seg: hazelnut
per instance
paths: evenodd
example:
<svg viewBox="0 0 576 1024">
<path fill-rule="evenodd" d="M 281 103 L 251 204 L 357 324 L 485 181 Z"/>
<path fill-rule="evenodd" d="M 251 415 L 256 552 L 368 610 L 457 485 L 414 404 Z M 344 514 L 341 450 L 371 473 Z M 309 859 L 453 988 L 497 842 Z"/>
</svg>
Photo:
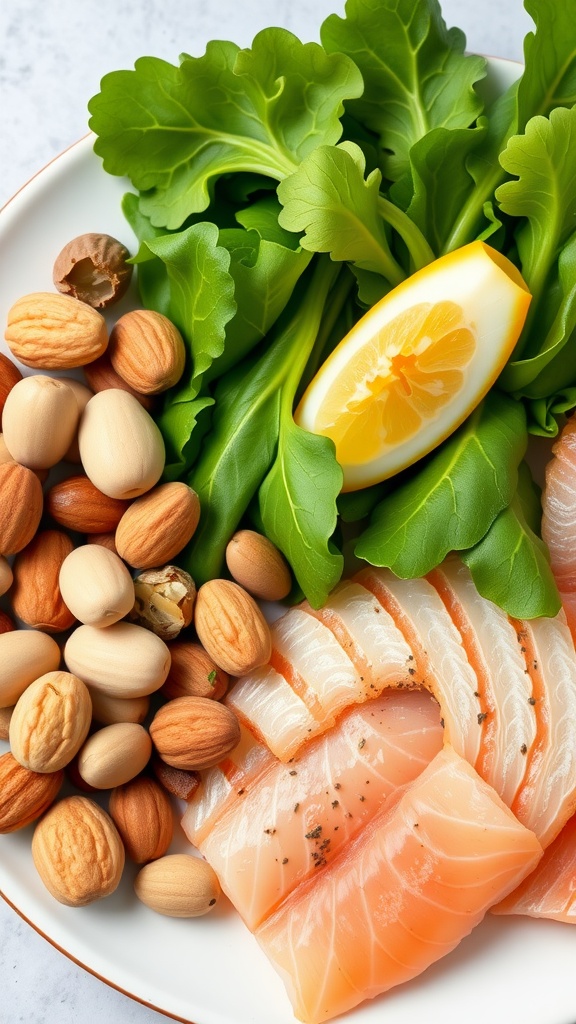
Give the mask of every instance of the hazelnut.
<svg viewBox="0 0 576 1024">
<path fill-rule="evenodd" d="M 178 636 L 182 629 L 191 624 L 196 591 L 194 581 L 190 575 L 176 566 L 168 565 L 161 569 L 145 571 L 134 578 L 135 603 L 129 618 L 151 631 L 166 641 L 171 640 Z"/>
<path fill-rule="evenodd" d="M 130 253 L 121 242 L 109 235 L 96 233 L 86 233 L 73 239 L 65 245 L 56 259 L 53 270 L 53 280 L 57 289 L 97 309 L 106 308 L 119 300 L 125 293 L 130 283 L 133 267 L 127 263 Z"/>
</svg>

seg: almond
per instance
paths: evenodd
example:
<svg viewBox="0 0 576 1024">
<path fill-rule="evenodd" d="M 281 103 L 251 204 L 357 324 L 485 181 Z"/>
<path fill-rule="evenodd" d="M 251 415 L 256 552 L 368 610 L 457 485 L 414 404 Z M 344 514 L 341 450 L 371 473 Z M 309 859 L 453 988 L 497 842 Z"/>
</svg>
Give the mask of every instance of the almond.
<svg viewBox="0 0 576 1024">
<path fill-rule="evenodd" d="M 40 631 L 15 630 L 0 635 L 0 707 L 9 707 L 15 704 L 23 692 L 31 683 L 42 675 L 58 668 L 61 657 L 60 649 L 53 638 Z"/>
<path fill-rule="evenodd" d="M 167 676 L 170 664 L 170 652 L 166 644 L 156 635 L 140 626 L 122 621 L 102 629 L 87 625 L 81 625 L 72 632 L 65 646 L 64 655 L 68 668 L 91 687 L 113 697 L 139 697 L 151 694 L 161 687 Z"/>
<path fill-rule="evenodd" d="M 170 794 L 180 800 L 189 801 L 199 787 L 200 781 L 199 772 L 176 768 L 169 765 L 158 756 L 154 755 L 151 762 L 151 766 L 155 776 L 165 790 Z"/>
<path fill-rule="evenodd" d="M 174 826 L 174 818 L 171 801 L 160 785 L 152 779 L 142 776 L 112 790 L 110 795 L 109 812 L 121 836 L 126 852 L 132 861 L 138 864 L 143 864 L 162 857 L 167 851 L 173 838 Z"/>
<path fill-rule="evenodd" d="M 100 313 L 76 299 L 62 294 L 45 292 L 36 292 L 21 297 L 9 310 L 5 337 L 12 352 L 18 360 L 28 366 L 39 369 L 57 370 L 83 366 L 102 355 L 109 343 L 105 320 Z"/>
<path fill-rule="evenodd" d="M 176 641 L 170 645 L 171 663 L 169 674 L 162 688 L 162 693 L 169 699 L 184 696 L 194 696 L 220 700 L 226 692 L 229 681 L 228 674 L 218 667 L 200 644 L 189 641 Z"/>
<path fill-rule="evenodd" d="M 67 534 L 56 530 L 46 530 L 38 533 L 22 552 L 16 556 L 13 567 L 14 581 L 11 593 L 12 605 L 15 613 L 26 625 L 50 633 L 57 633 L 69 629 L 76 619 L 65 603 L 59 587 L 59 574 L 64 561 L 73 549 L 73 542 Z"/>
<path fill-rule="evenodd" d="M 10 359 L 4 354 L 0 352 L 0 428 L 2 425 L 2 419 L 4 406 L 8 395 L 17 382 L 22 379 L 22 375 L 20 371 Z"/>
<path fill-rule="evenodd" d="M 149 413 L 154 407 L 155 403 L 154 396 L 142 394 L 130 386 L 114 369 L 110 361 L 108 352 L 84 368 L 84 373 L 92 391 L 96 393 L 112 389 L 119 389 L 130 393 Z"/>
<path fill-rule="evenodd" d="M 18 553 L 32 540 L 39 526 L 43 509 L 43 498 L 42 487 L 36 475 L 30 470 L 14 462 L 8 462 L 0 465 L 0 554 L 6 556 Z"/>
<path fill-rule="evenodd" d="M 241 530 L 234 534 L 226 549 L 226 562 L 230 573 L 236 582 L 255 597 L 269 601 L 280 601 L 288 595 L 292 586 L 290 570 L 282 554 L 268 538 L 252 530 Z"/>
<path fill-rule="evenodd" d="M 110 532 L 105 532 L 93 534 L 89 534 L 87 537 L 87 543 L 101 546 L 109 550 L 115 554 L 118 554 L 115 541 L 115 531 Z"/>
<path fill-rule="evenodd" d="M 60 770 L 50 774 L 34 772 L 19 764 L 9 751 L 0 757 L 0 834 L 10 833 L 26 826 L 43 814 L 56 798 L 64 779 L 64 772 Z"/>
<path fill-rule="evenodd" d="M 0 556 L 0 596 L 6 593 L 12 585 L 13 581 L 13 571 L 7 560 L 2 556 Z"/>
<path fill-rule="evenodd" d="M 79 418 L 79 407 L 73 391 L 67 384 L 41 373 L 23 378 L 11 391 L 6 401 L 3 417 L 3 434 L 6 445 L 14 460 L 34 470 L 48 469 L 62 460 L 75 436 Z"/>
<path fill-rule="evenodd" d="M 89 732 L 92 715 L 92 706 L 89 693 L 84 683 L 70 672 L 52 671 L 35 680 L 23 693 L 17 701 L 10 723 L 10 744 L 13 755 L 20 764 L 36 772 L 53 772 L 65 767 L 77 753 Z"/>
<path fill-rule="evenodd" d="M 199 640 L 217 665 L 232 676 L 240 676 L 268 662 L 271 654 L 271 637 L 268 625 L 254 599 L 236 583 L 219 579 L 209 581 L 200 588 L 197 595 L 194 621 Z"/>
<path fill-rule="evenodd" d="M 200 516 L 200 504 L 196 492 L 182 482 L 171 482 L 157 486 L 147 494 L 133 502 L 122 518 L 116 530 L 116 546 L 121 557 L 135 568 L 144 569 L 156 567 L 172 560 L 187 544 L 195 532 Z"/>
<path fill-rule="evenodd" d="M 240 729 L 238 721 L 233 712 L 218 702 L 202 697 L 184 696 L 170 701 L 158 710 L 150 726 L 150 734 L 155 747 L 162 759 L 172 767 L 200 771 L 216 764 L 237 745 L 240 739 Z"/>
<path fill-rule="evenodd" d="M 127 499 L 137 497 L 151 489 L 161 477 L 165 463 L 165 448 L 162 435 L 155 421 L 131 394 L 119 389 L 111 389 L 97 393 L 88 403 L 81 418 L 78 436 L 80 455 L 85 472 L 99 490 L 114 498 Z"/>
<path fill-rule="evenodd" d="M 53 806 L 35 828 L 32 844 L 32 855 L 38 874 L 53 897 L 67 906 L 85 906 L 112 893 L 118 887 L 125 861 L 124 848 L 116 827 L 109 816 L 93 801 L 87 797 L 75 795 L 63 799 Z"/>
<path fill-rule="evenodd" d="M 128 312 L 117 321 L 110 335 L 109 352 L 111 363 L 116 372 L 136 391 L 146 394 L 157 394 L 173 386 L 180 380 L 185 367 L 186 351 L 181 334 L 172 322 L 163 315 L 152 310 L 141 309 Z"/>
<path fill-rule="evenodd" d="M 134 883 L 134 888 L 137 896 L 147 907 L 165 916 L 184 918 L 201 916 L 208 912 L 216 903 L 220 894 L 220 887 L 216 874 L 207 862 L 187 854 L 172 854 L 151 862 L 140 869 Z"/>
<path fill-rule="evenodd" d="M 84 475 L 74 475 L 56 484 L 46 493 L 46 511 L 58 524 L 68 529 L 87 534 L 98 534 L 115 530 L 121 518 L 130 505 L 129 501 L 112 498 L 104 494 Z"/>
<path fill-rule="evenodd" d="M 78 770 L 83 780 L 96 789 L 110 789 L 124 784 L 135 778 L 144 769 L 150 758 L 152 747 L 150 736 L 143 726 L 135 723 L 122 722 L 109 725 L 91 735 L 80 751 L 78 759 Z"/>
</svg>

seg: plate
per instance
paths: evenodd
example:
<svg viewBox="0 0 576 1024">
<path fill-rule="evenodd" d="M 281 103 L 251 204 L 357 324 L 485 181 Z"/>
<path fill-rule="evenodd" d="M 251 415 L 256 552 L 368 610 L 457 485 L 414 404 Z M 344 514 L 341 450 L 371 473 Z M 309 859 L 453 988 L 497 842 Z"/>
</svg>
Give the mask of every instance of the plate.
<svg viewBox="0 0 576 1024">
<path fill-rule="evenodd" d="M 180 1021 L 202 1024 L 295 1024 L 283 985 L 256 942 L 225 899 L 210 916 L 190 921 L 164 918 L 146 909 L 132 894 L 133 867 L 127 866 L 121 886 L 113 896 L 84 909 L 70 909 L 55 902 L 41 884 L 31 860 L 31 828 L 0 838 L 0 892 L 29 923 L 62 952 L 112 986 Z M 576 992 L 573 979 L 576 960 L 576 929 L 554 922 L 515 918 L 487 918 L 455 951 L 416 980 L 338 1019 L 347 1024 L 405 1024 L 442 1018 L 444 1024 L 516 1024 L 573 1024 L 576 1019 Z M 8 308 L 22 293 L 52 289 L 51 270 L 56 255 L 68 240 L 87 231 L 109 232 L 133 249 L 134 241 L 119 209 L 126 182 L 106 175 L 92 150 L 92 139 L 89 135 L 48 165 L 0 213 L 0 254 L 3 269 L 0 284 L 0 316 L 4 324 Z M 502 88 L 518 75 L 518 65 L 504 61 L 492 61 L 489 87 Z M 174 849 L 186 849 L 185 837 L 177 836 Z"/>
</svg>

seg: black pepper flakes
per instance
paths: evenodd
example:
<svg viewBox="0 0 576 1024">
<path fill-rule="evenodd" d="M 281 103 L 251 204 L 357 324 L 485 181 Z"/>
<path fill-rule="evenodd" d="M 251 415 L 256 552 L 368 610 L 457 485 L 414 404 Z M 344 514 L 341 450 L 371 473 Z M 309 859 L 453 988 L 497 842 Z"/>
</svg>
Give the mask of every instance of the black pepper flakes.
<svg viewBox="0 0 576 1024">
<path fill-rule="evenodd" d="M 334 788 L 335 790 L 339 790 L 341 788 L 341 784 L 338 782 L 334 784 Z"/>
<path fill-rule="evenodd" d="M 336 798 L 335 800 L 333 800 L 331 805 L 333 809 L 334 809 L 339 806 L 339 802 Z"/>
<path fill-rule="evenodd" d="M 294 806 L 294 812 L 295 814 L 298 810 L 300 805 L 298 801 Z"/>
<path fill-rule="evenodd" d="M 305 836 L 306 839 L 319 839 L 322 832 L 322 825 L 317 825 L 309 832 Z"/>
<path fill-rule="evenodd" d="M 528 703 L 533 706 L 536 705 L 537 701 L 536 698 L 532 697 L 528 698 Z"/>
<path fill-rule="evenodd" d="M 276 828 L 266 828 L 265 830 L 264 828 L 264 833 L 268 835 L 274 835 L 276 832 Z"/>
<path fill-rule="evenodd" d="M 284 865 L 288 863 L 288 858 L 286 857 L 284 857 L 281 863 Z"/>
<path fill-rule="evenodd" d="M 367 741 L 363 738 L 359 741 L 358 745 L 358 749 L 360 750 L 365 746 L 366 742 Z"/>
<path fill-rule="evenodd" d="M 297 771 L 294 769 L 293 769 L 289 771 L 289 775 L 291 776 L 295 776 L 297 775 Z"/>
<path fill-rule="evenodd" d="M 486 720 L 488 716 L 488 712 L 480 712 L 482 713 L 478 713 L 477 718 L 478 724 L 480 725 Z"/>
<path fill-rule="evenodd" d="M 527 746 L 524 742 L 521 746 L 520 750 L 521 754 L 525 755 L 527 752 Z"/>
</svg>

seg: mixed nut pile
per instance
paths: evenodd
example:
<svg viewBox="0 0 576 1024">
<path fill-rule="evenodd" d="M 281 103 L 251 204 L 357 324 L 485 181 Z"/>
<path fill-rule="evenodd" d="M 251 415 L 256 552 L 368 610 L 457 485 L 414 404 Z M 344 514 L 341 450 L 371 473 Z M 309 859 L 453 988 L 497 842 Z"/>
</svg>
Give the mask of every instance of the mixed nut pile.
<svg viewBox="0 0 576 1024">
<path fill-rule="evenodd" d="M 169 854 L 179 800 L 189 800 L 199 784 L 199 772 L 219 762 L 240 740 L 240 723 L 222 700 L 231 679 L 269 661 L 271 644 L 269 628 L 255 599 L 279 600 L 291 589 L 290 569 L 269 540 L 250 530 L 239 531 L 228 544 L 227 563 L 232 579 L 214 579 L 196 590 L 193 579 L 173 562 L 192 538 L 202 514 L 196 493 L 183 482 L 160 483 L 165 459 L 163 439 L 153 417 L 155 397 L 175 384 L 185 371 L 186 350 L 177 328 L 161 314 L 141 309 L 122 314 L 109 333 L 102 310 L 120 298 L 128 287 L 131 269 L 125 247 L 107 235 L 85 235 L 71 241 L 57 258 L 53 277 L 58 291 L 26 294 L 10 309 L 5 337 L 15 359 L 36 372 L 24 377 L 13 361 L 0 353 L 0 592 L 8 611 L 0 610 L 0 739 L 9 740 L 11 750 L 0 757 L 0 833 L 9 833 L 35 822 L 31 852 L 40 877 L 57 901 L 81 907 L 116 890 L 127 856 L 140 867 L 134 884 L 138 897 L 153 910 L 173 916 L 199 916 L 214 906 L 220 890 L 210 866 L 194 854 Z M 110 790 L 107 812 L 93 796 Z M 83 381 L 67 374 L 82 367 Z"/>
</svg>

